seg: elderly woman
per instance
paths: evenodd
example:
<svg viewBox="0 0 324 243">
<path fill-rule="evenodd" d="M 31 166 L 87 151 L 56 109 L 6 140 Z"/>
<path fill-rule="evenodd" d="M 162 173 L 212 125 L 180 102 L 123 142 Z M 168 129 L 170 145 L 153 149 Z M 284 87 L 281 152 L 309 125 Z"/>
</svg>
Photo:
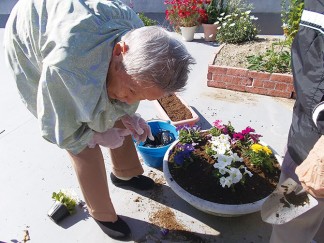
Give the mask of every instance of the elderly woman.
<svg viewBox="0 0 324 243">
<path fill-rule="evenodd" d="M 187 81 L 190 65 L 195 62 L 182 43 L 160 27 L 143 27 L 143 23 L 132 10 L 119 1 L 95 0 L 91 1 L 75 0 L 20 0 L 13 9 L 6 26 L 4 43 L 8 61 L 12 69 L 21 98 L 29 110 L 38 120 L 42 137 L 52 143 L 67 151 L 71 159 L 85 200 L 90 214 L 104 231 L 112 238 L 121 239 L 128 239 L 131 231 L 128 226 L 116 213 L 110 198 L 103 156 L 99 145 L 110 148 L 112 167 L 111 180 L 116 186 L 144 190 L 153 188 L 154 184 L 153 180 L 142 175 L 143 169 L 137 155 L 131 135 L 140 142 L 152 135 L 146 122 L 135 112 L 140 100 L 155 100 L 167 94 L 183 89 Z"/>
</svg>

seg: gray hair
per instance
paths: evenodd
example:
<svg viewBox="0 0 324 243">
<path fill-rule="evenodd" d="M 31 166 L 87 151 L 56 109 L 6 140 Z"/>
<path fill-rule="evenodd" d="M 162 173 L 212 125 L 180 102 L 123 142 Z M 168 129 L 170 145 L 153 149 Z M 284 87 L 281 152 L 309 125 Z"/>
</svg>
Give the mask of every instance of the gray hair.
<svg viewBox="0 0 324 243">
<path fill-rule="evenodd" d="M 174 37 L 172 37 L 170 33 L 161 27 L 155 26 L 146 26 L 129 32 L 122 37 L 122 41 L 125 41 L 129 48 L 124 57 L 123 62 L 124 67 L 127 73 L 137 80 L 151 82 L 167 93 L 171 93 L 183 90 L 187 82 L 190 69 L 190 65 L 195 64 L 194 58 L 190 55 L 182 42 Z"/>
</svg>

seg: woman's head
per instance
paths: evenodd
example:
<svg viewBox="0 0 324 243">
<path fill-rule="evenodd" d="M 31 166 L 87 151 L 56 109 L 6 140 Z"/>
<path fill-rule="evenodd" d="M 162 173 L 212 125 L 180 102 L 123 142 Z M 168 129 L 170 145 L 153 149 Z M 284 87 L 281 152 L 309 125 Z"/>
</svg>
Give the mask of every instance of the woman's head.
<svg viewBox="0 0 324 243">
<path fill-rule="evenodd" d="M 154 26 L 149 27 L 144 27 L 130 31 L 122 37 L 122 41 L 124 41 L 128 47 L 128 49 L 124 56 L 123 63 L 126 72 L 137 80 L 142 81 L 142 80 L 150 82 L 156 85 L 163 90 L 168 93 L 179 91 L 183 89 L 187 82 L 188 76 L 190 69 L 190 65 L 196 63 L 181 41 L 171 36 L 171 33 L 160 27 Z"/>
<path fill-rule="evenodd" d="M 155 26 L 150 26 L 132 30 L 123 36 L 121 42 L 117 43 L 115 47 L 108 75 L 108 94 L 111 98 L 120 100 L 124 102 L 131 103 L 144 99 L 152 100 L 157 99 L 169 93 L 180 91 L 185 87 L 190 69 L 190 65 L 196 62 L 188 52 L 183 43 L 179 40 L 171 36 L 171 34 L 162 28 Z"/>
</svg>

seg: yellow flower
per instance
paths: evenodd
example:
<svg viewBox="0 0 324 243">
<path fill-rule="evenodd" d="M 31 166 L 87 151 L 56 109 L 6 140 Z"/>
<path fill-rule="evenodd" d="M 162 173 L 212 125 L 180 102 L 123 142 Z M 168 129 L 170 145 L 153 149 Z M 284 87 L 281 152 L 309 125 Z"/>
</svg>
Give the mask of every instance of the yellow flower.
<svg viewBox="0 0 324 243">
<path fill-rule="evenodd" d="M 252 151 L 258 153 L 260 151 L 262 151 L 263 147 L 262 145 L 258 144 L 255 144 L 251 145 L 251 147 Z"/>
<path fill-rule="evenodd" d="M 271 148 L 270 150 L 267 146 L 263 146 L 260 144 L 254 144 L 250 146 L 252 147 L 251 148 L 253 152 L 258 153 L 261 151 L 265 152 L 267 155 L 271 155 L 272 153 Z"/>
<path fill-rule="evenodd" d="M 271 148 L 270 150 L 267 146 L 263 146 L 263 150 L 267 155 L 271 155 L 272 153 Z"/>
</svg>

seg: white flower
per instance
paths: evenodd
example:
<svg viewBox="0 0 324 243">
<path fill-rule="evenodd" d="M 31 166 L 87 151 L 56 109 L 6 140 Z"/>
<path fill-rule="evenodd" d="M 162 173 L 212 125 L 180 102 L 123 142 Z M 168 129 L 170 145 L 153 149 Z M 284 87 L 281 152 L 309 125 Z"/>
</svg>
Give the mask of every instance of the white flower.
<svg viewBox="0 0 324 243">
<path fill-rule="evenodd" d="M 250 9 L 249 11 L 246 11 L 245 14 L 249 15 L 251 13 Z"/>
<path fill-rule="evenodd" d="M 229 25 L 230 27 L 235 26 L 235 23 L 233 23 Z"/>
<path fill-rule="evenodd" d="M 220 183 L 224 189 L 225 186 L 230 187 L 232 184 L 231 178 L 230 177 L 226 177 L 225 179 L 225 177 L 221 177 L 220 179 Z"/>
<path fill-rule="evenodd" d="M 231 167 L 229 173 L 230 175 L 229 176 L 231 179 L 233 184 L 240 182 L 240 180 L 241 180 L 243 176 L 239 169 Z"/>
<path fill-rule="evenodd" d="M 244 170 L 244 174 L 248 174 L 251 178 L 253 175 L 247 168 L 248 167 L 243 167 L 245 171 Z"/>
<path fill-rule="evenodd" d="M 216 28 L 219 29 L 217 30 L 221 29 L 221 26 L 220 26 Z"/>
<path fill-rule="evenodd" d="M 235 162 L 236 161 L 242 162 L 244 160 L 238 156 L 237 153 L 233 153 L 232 156 Z"/>
<path fill-rule="evenodd" d="M 223 12 L 219 15 L 222 16 L 226 15 L 225 14 L 225 12 Z"/>
<path fill-rule="evenodd" d="M 226 166 L 231 165 L 231 164 L 233 160 L 232 156 L 228 156 L 223 154 L 218 154 L 217 159 L 218 162 L 221 163 L 226 164 Z"/>
</svg>

